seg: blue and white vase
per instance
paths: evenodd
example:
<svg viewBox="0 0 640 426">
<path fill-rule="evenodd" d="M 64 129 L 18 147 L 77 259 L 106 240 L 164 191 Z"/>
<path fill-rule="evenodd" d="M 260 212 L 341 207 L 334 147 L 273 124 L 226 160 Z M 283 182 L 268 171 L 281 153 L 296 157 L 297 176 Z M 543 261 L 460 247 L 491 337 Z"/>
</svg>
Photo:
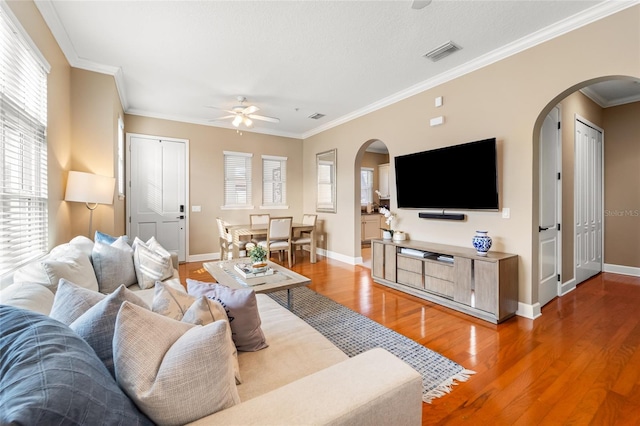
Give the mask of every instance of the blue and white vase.
<svg viewBox="0 0 640 426">
<path fill-rule="evenodd" d="M 472 240 L 473 247 L 475 248 L 479 256 L 486 256 L 492 244 L 492 239 L 487 234 L 489 233 L 486 231 L 476 231 L 476 233 Z"/>
</svg>

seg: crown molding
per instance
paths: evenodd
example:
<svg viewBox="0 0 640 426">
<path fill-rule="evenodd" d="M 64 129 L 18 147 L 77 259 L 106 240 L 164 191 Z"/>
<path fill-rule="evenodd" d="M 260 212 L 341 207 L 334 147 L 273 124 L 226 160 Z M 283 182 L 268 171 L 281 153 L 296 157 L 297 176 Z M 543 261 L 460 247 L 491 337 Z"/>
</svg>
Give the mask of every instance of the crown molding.
<svg viewBox="0 0 640 426">
<path fill-rule="evenodd" d="M 301 138 L 305 139 L 327 130 L 425 91 L 514 55 L 528 49 L 579 28 L 636 5 L 640 4 L 640 0 L 621 1 L 605 0 L 605 1 L 584 11 L 556 23 L 479 57 L 473 60 L 395 94 L 311 130 L 303 134 Z"/>
<path fill-rule="evenodd" d="M 626 104 L 636 102 L 640 102 L 640 94 L 630 96 L 623 98 L 617 99 L 614 101 L 608 101 L 599 95 L 589 87 L 587 87 L 580 89 L 582 93 L 597 104 L 602 108 L 607 108 Z"/>
<path fill-rule="evenodd" d="M 606 0 L 584 11 L 486 54 L 476 59 L 369 105 L 301 134 L 295 134 L 266 130 L 242 130 L 252 132 L 301 139 L 305 139 L 430 89 L 460 77 L 579 28 L 633 6 L 640 4 L 640 0 Z M 224 128 L 238 129 L 229 125 L 213 125 L 209 122 L 176 116 L 167 116 L 139 110 L 129 110 L 122 68 L 95 63 L 79 57 L 62 24 L 51 0 L 33 0 L 71 66 L 78 68 L 114 76 L 124 113 Z"/>
<path fill-rule="evenodd" d="M 245 127 L 241 128 L 236 128 L 230 123 L 226 123 L 214 124 L 207 120 L 199 120 L 188 117 L 166 114 L 162 114 L 136 109 L 131 109 L 125 112 L 126 114 L 152 118 L 179 122 L 227 129 L 242 132 L 263 134 L 302 140 L 299 134 L 295 134 L 286 132 L 281 132 L 276 130 L 251 128 L 251 129 Z"/>
</svg>

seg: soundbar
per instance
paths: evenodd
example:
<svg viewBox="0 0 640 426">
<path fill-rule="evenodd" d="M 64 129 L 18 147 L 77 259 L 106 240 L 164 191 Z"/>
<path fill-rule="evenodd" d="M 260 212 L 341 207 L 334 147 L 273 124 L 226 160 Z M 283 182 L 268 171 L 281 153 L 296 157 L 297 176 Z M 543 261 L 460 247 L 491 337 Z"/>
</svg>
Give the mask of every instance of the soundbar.
<svg viewBox="0 0 640 426">
<path fill-rule="evenodd" d="M 421 212 L 419 214 L 419 218 L 430 219 L 453 220 L 466 220 L 466 214 L 440 213 L 433 213 Z"/>
</svg>

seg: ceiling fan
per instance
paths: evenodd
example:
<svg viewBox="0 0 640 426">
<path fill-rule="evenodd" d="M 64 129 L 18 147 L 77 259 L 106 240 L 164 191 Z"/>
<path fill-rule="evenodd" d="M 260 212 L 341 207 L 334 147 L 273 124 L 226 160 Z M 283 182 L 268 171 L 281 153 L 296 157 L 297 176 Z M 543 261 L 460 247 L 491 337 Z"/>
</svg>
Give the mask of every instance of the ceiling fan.
<svg viewBox="0 0 640 426">
<path fill-rule="evenodd" d="M 237 100 L 240 104 L 233 107 L 229 110 L 211 106 L 208 107 L 212 108 L 221 109 L 230 114 L 228 115 L 216 118 L 208 121 L 217 121 L 229 119 L 233 119 L 231 124 L 235 127 L 239 127 L 241 123 L 250 129 L 253 125 L 253 120 L 260 120 L 275 123 L 279 123 L 281 119 L 277 118 L 254 114 L 260 109 L 257 106 L 253 105 L 248 106 L 243 104 L 246 102 L 246 97 L 238 95 Z"/>
</svg>

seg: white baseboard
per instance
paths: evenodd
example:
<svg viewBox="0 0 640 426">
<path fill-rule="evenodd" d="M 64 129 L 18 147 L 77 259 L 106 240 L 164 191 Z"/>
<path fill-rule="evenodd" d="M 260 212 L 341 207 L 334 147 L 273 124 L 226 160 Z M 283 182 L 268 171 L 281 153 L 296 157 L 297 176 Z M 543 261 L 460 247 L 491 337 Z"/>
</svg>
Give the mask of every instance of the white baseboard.
<svg viewBox="0 0 640 426">
<path fill-rule="evenodd" d="M 636 267 L 632 267 L 620 265 L 604 264 L 604 272 L 608 272 L 640 277 L 640 268 Z"/>
<path fill-rule="evenodd" d="M 562 284 L 561 285 L 561 292 L 560 296 L 563 296 L 574 290 L 577 286 L 575 278 L 572 279 Z"/>
<path fill-rule="evenodd" d="M 518 302 L 518 308 L 516 312 L 516 315 L 530 319 L 535 319 L 541 316 L 541 308 L 540 304 L 536 302 L 534 305 Z"/>
<path fill-rule="evenodd" d="M 190 255 L 188 258 L 188 262 L 203 262 L 216 260 L 220 260 L 220 254 L 219 252 L 217 253 L 209 253 L 194 255 Z"/>
<path fill-rule="evenodd" d="M 316 254 L 320 255 L 345 263 L 352 265 L 361 264 L 362 262 L 362 258 L 360 258 L 360 263 L 357 263 L 357 258 L 349 256 L 346 256 L 342 254 L 329 251 L 319 248 L 316 249 Z"/>
</svg>

